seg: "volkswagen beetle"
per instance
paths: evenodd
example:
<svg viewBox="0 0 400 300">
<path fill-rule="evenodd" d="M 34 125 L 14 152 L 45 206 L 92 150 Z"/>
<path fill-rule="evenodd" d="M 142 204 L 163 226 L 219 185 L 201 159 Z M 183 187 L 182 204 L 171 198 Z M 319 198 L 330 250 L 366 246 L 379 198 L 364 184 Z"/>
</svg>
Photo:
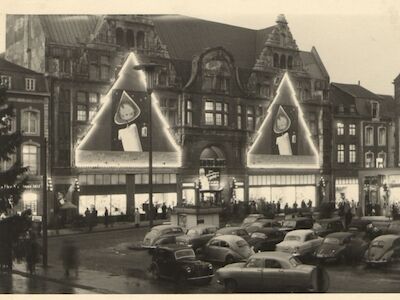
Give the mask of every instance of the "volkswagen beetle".
<svg viewBox="0 0 400 300">
<path fill-rule="evenodd" d="M 400 236 L 398 235 L 388 234 L 390 235 L 383 235 L 376 238 L 372 241 L 368 249 L 365 254 L 365 260 L 368 265 L 384 265 L 393 262 L 400 262 Z"/>
<path fill-rule="evenodd" d="M 225 227 L 218 230 L 217 229 L 216 236 L 227 235 L 236 235 L 241 237 L 248 242 L 250 239 L 250 237 L 247 231 L 244 229 L 240 227 Z"/>
<path fill-rule="evenodd" d="M 276 228 L 281 226 L 280 223 L 273 219 L 260 219 L 258 220 L 250 225 L 251 226 L 246 227 L 246 231 L 250 234 L 256 231 L 261 228 Z"/>
<path fill-rule="evenodd" d="M 251 238 L 248 242 L 255 252 L 264 251 L 271 251 L 275 250 L 276 244 L 277 244 L 283 241 L 284 237 L 284 233 L 275 228 L 260 228 L 251 234 Z"/>
<path fill-rule="evenodd" d="M 244 219 L 241 226 L 242 228 L 246 228 L 256 221 L 260 219 L 264 218 L 264 215 L 260 214 L 250 214 Z"/>
<path fill-rule="evenodd" d="M 319 267 L 303 264 L 295 257 L 289 253 L 275 252 L 261 252 L 253 255 L 245 262 L 231 264 L 217 270 L 216 274 L 217 282 L 225 287 L 226 291 L 231 292 L 238 290 L 282 290 L 287 291 L 291 289 L 301 289 L 318 292 L 326 292 L 329 287 L 329 277 L 326 271 Z"/>
<path fill-rule="evenodd" d="M 153 227 L 150 232 L 147 233 L 144 238 L 142 245 L 143 248 L 153 248 L 158 245 L 174 243 L 176 242 L 176 237 L 182 235 L 184 235 L 184 232 L 182 228 L 178 226 L 170 225 L 159 225 Z"/>
<path fill-rule="evenodd" d="M 195 250 L 200 247 L 201 247 L 207 243 L 215 234 L 217 230 L 217 227 L 213 225 L 208 225 L 202 224 L 190 228 L 185 235 L 181 235 L 176 237 L 176 242 L 177 244 L 186 245 L 191 247 Z"/>
</svg>

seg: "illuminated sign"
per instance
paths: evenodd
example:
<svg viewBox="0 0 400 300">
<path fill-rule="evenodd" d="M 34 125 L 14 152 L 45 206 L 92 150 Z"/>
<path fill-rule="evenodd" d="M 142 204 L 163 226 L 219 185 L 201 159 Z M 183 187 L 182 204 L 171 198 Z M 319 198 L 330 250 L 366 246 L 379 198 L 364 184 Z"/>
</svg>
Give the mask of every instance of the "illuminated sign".
<svg viewBox="0 0 400 300">
<path fill-rule="evenodd" d="M 305 121 L 301 107 L 296 97 L 295 91 L 290 80 L 288 73 L 285 73 L 278 88 L 276 96 L 268 108 L 267 115 L 260 128 L 257 134 L 254 142 L 247 153 L 247 163 L 249 168 L 266 168 L 315 169 L 319 168 L 319 157 L 318 152 L 311 138 L 311 134 Z"/>
<path fill-rule="evenodd" d="M 149 109 L 146 88 L 145 72 L 132 68 L 139 63 L 134 53 L 130 53 L 110 91 L 101 100 L 102 105 L 92 122 L 91 127 L 76 149 L 76 167 L 82 167 L 131 168 L 148 167 L 149 137 L 147 133 Z M 167 122 L 161 112 L 156 94 L 152 93 L 152 101 L 152 143 L 153 167 L 181 167 L 181 149 L 172 136 Z"/>
</svg>

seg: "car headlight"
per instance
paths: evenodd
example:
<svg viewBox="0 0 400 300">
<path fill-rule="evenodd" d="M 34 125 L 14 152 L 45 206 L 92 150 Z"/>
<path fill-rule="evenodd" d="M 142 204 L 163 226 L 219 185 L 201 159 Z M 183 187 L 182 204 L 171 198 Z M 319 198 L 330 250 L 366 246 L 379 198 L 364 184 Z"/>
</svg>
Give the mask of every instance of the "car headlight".
<svg viewBox="0 0 400 300">
<path fill-rule="evenodd" d="M 299 252 L 300 248 L 298 247 L 294 247 L 294 252 L 297 252 L 295 253 Z"/>
<path fill-rule="evenodd" d="M 208 267 L 211 271 L 213 268 L 212 264 L 208 264 Z"/>
<path fill-rule="evenodd" d="M 332 254 L 336 253 L 336 249 L 332 249 L 331 252 Z"/>
<path fill-rule="evenodd" d="M 192 268 L 189 266 L 188 265 L 185 269 L 185 270 L 187 273 L 191 273 L 192 272 Z"/>
</svg>

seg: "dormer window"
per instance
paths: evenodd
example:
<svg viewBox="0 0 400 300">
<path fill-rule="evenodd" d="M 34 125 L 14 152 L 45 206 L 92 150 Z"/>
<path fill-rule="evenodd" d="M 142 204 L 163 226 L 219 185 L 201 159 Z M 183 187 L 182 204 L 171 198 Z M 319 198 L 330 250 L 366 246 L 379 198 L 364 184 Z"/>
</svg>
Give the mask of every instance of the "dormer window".
<svg viewBox="0 0 400 300">
<path fill-rule="evenodd" d="M 7 89 L 11 89 L 11 76 L 1 75 L 0 80 L 1 85 L 5 86 Z"/>
<path fill-rule="evenodd" d="M 229 66 L 225 61 L 217 60 L 210 60 L 204 64 L 203 71 L 203 90 L 211 90 L 225 93 L 229 93 L 230 81 L 231 76 Z"/>
<path fill-rule="evenodd" d="M 31 78 L 25 78 L 25 90 L 28 91 L 35 91 L 35 79 Z"/>
<path fill-rule="evenodd" d="M 375 101 L 371 101 L 371 115 L 372 119 L 379 119 L 379 103 Z"/>
</svg>

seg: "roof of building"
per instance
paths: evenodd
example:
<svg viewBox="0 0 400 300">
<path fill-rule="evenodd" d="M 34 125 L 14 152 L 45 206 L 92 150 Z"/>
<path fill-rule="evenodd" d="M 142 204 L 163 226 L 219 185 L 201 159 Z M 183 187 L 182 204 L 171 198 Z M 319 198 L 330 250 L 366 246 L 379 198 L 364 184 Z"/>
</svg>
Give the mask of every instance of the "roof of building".
<svg viewBox="0 0 400 300">
<path fill-rule="evenodd" d="M 0 57 L 0 71 L 4 71 L 18 73 L 32 74 L 39 75 L 43 75 L 41 74 L 13 63 L 5 59 Z"/>
<path fill-rule="evenodd" d="M 364 98 L 368 99 L 383 100 L 377 95 L 358 84 L 348 84 L 331 82 L 331 84 L 338 88 L 344 92 L 349 94 L 350 95 L 355 98 Z"/>
</svg>

